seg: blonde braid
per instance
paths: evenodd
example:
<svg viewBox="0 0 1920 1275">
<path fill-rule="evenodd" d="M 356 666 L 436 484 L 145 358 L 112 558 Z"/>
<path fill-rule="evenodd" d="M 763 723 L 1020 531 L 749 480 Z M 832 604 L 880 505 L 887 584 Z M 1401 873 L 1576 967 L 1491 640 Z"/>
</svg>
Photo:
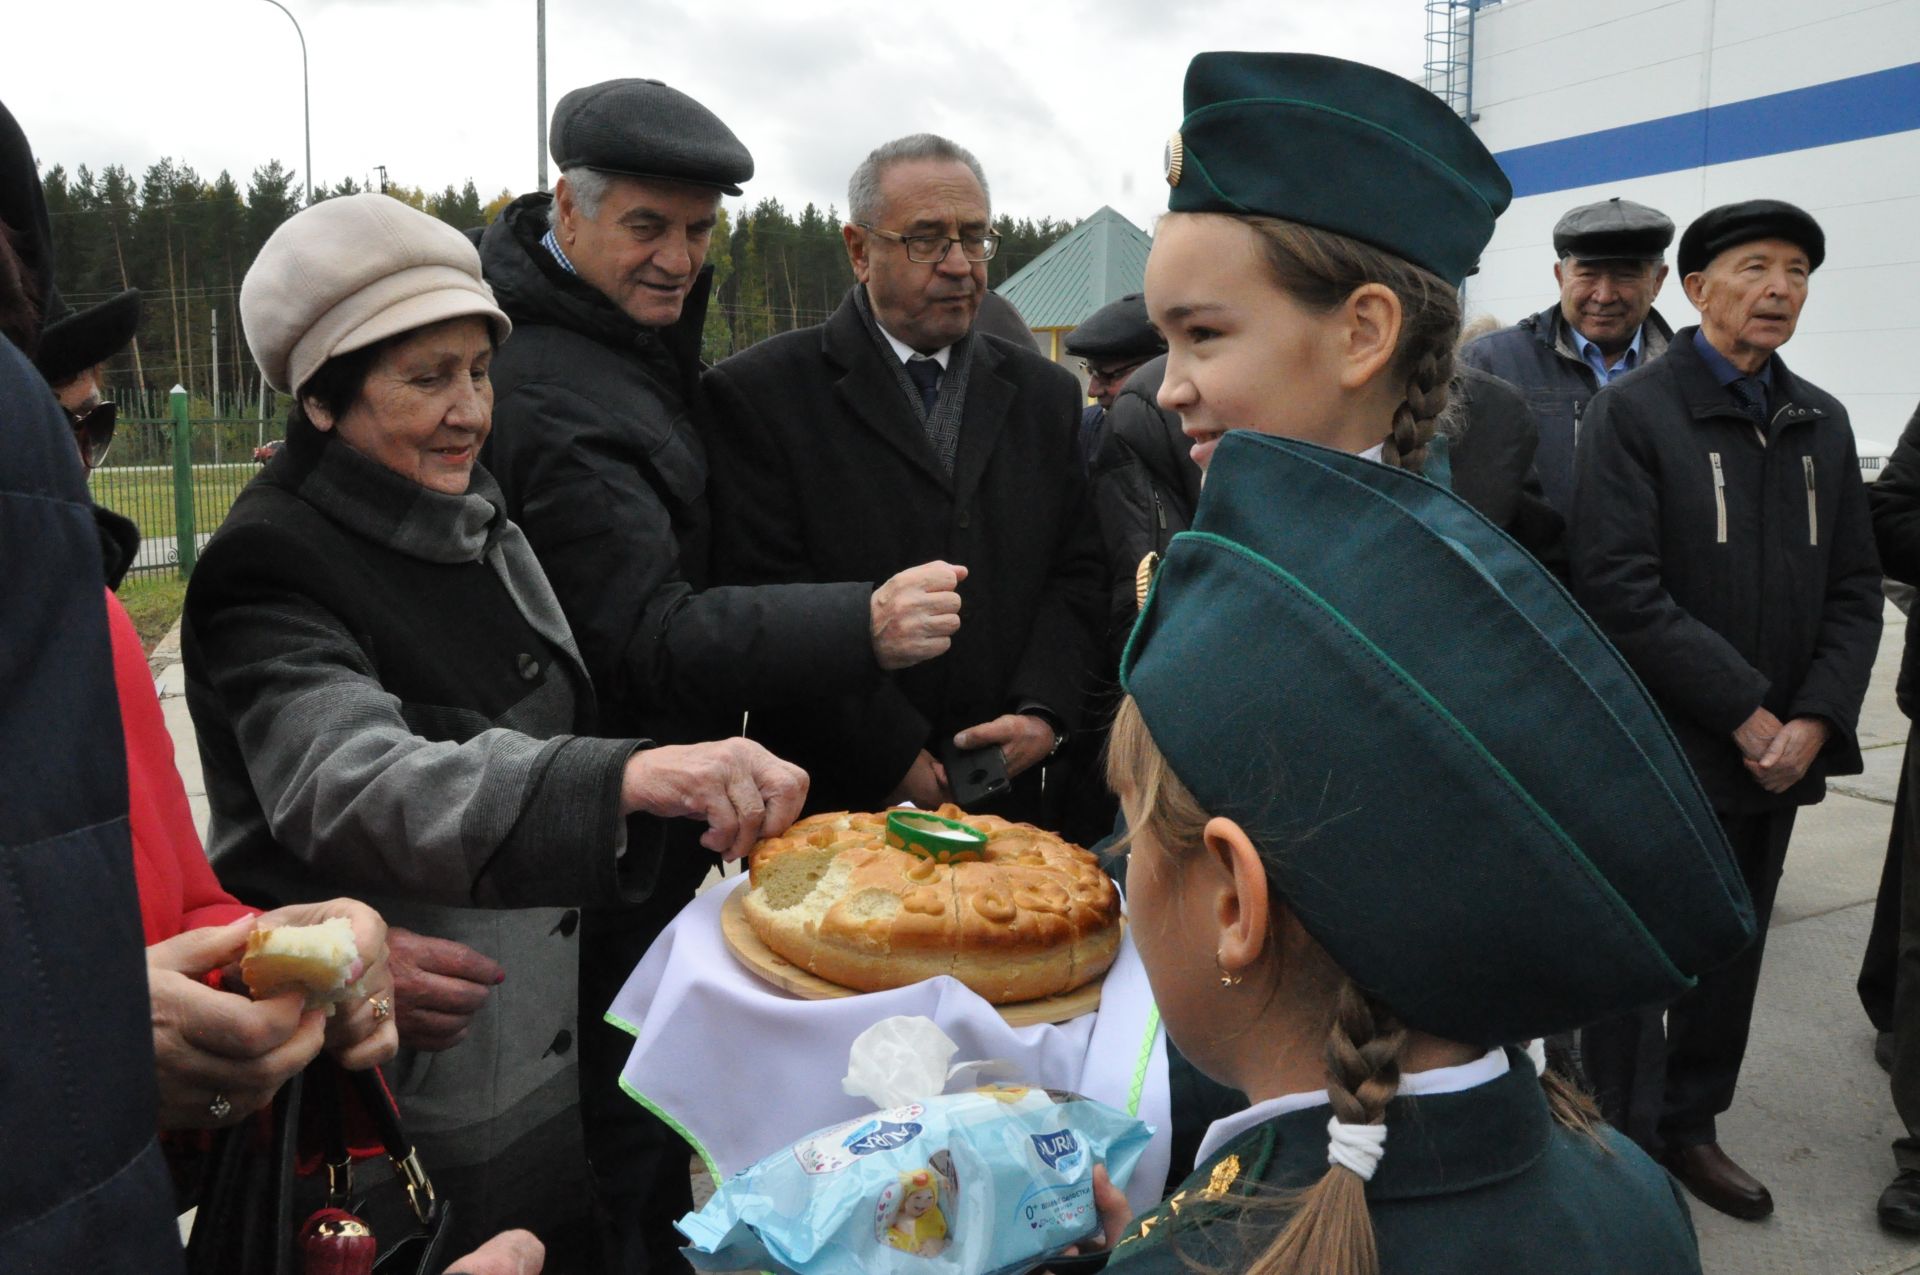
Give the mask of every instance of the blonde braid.
<svg viewBox="0 0 1920 1275">
<path fill-rule="evenodd" d="M 1350 1169 L 1332 1164 L 1319 1182 L 1299 1194 L 1295 1210 L 1276 1240 L 1248 1267 L 1248 1275 L 1379 1275 L 1379 1257 L 1365 1194 L 1365 1181 Z M 1326 1048 L 1329 1096 L 1337 1119 L 1350 1125 L 1383 1123 L 1387 1106 L 1399 1088 L 1402 1051 L 1409 1033 L 1393 1013 L 1347 978 L 1338 991 Z"/>
</svg>

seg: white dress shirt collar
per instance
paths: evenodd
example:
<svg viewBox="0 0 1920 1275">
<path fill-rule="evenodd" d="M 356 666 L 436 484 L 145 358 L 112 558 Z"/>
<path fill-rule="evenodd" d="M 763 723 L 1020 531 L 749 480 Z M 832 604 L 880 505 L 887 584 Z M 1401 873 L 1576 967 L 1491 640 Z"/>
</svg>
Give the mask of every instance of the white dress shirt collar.
<svg viewBox="0 0 1920 1275">
<path fill-rule="evenodd" d="M 1213 1123 L 1204 1137 L 1196 1156 L 1195 1167 L 1206 1164 L 1220 1149 L 1247 1130 L 1289 1113 L 1331 1104 L 1325 1089 L 1271 1098 Z M 1403 1074 L 1396 1096 L 1410 1097 L 1458 1092 L 1490 1082 L 1506 1074 L 1510 1067 L 1504 1048 L 1496 1047 L 1478 1059 L 1459 1065 Z"/>
<path fill-rule="evenodd" d="M 903 365 L 921 356 L 919 352 L 898 339 L 876 318 L 876 326 Z M 925 356 L 937 362 L 944 372 L 948 367 L 952 349 L 950 345 Z"/>
</svg>

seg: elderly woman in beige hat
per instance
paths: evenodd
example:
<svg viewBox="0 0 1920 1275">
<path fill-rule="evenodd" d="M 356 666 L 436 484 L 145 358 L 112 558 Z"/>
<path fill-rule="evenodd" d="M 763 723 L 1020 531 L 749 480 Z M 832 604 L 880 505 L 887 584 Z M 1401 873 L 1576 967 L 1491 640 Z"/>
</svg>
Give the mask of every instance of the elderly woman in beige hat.
<svg viewBox="0 0 1920 1275">
<path fill-rule="evenodd" d="M 266 905 L 357 893 L 389 918 L 401 1048 L 391 1073 L 424 1162 L 456 1206 L 453 1252 L 504 1226 L 528 1226 L 551 1244 L 556 1270 L 591 1247 L 574 1059 L 578 907 L 642 898 L 658 873 L 662 819 L 706 819 L 705 846 L 734 855 L 789 823 L 805 794 L 806 775 L 744 739 L 681 747 L 591 737 L 594 694 L 549 584 L 477 457 L 490 427 L 489 360 L 510 326 L 482 279 L 475 248 L 454 228 L 379 194 L 323 201 L 291 218 L 266 243 L 241 288 L 244 333 L 270 385 L 295 397 L 284 449 L 247 488 L 201 558 L 188 592 L 184 636 L 188 689 L 211 808 L 210 853 L 223 881 L 241 897 Z"/>
</svg>

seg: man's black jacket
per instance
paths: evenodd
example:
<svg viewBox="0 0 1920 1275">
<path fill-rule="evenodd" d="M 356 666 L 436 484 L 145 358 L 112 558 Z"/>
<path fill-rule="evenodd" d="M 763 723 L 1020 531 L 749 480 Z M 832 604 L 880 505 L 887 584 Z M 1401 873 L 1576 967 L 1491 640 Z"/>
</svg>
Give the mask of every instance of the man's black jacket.
<svg viewBox="0 0 1920 1275">
<path fill-rule="evenodd" d="M 492 363 L 494 427 L 483 460 L 506 494 L 509 516 L 523 528 L 568 618 L 603 705 L 599 731 L 683 740 L 736 731 L 741 711 L 792 702 L 825 689 L 867 687 L 879 677 L 869 632 L 872 581 L 797 588 L 707 588 L 711 529 L 707 460 L 698 426 L 697 346 L 706 310 L 707 280 L 703 278 L 676 327 L 657 331 L 641 327 L 589 285 L 564 271 L 541 244 L 550 195 L 517 199 L 487 230 L 480 245 L 485 276 L 516 327 Z"/>
<path fill-rule="evenodd" d="M 1467 345 L 1461 352 L 1462 361 L 1509 382 L 1524 395 L 1536 425 L 1539 440 L 1537 468 L 1547 501 L 1565 517 L 1571 513 L 1575 475 L 1575 451 L 1584 413 L 1598 389 L 1598 377 L 1573 348 L 1558 303 L 1508 328 L 1493 332 Z M 1651 310 L 1644 324 L 1643 361 L 1656 361 L 1672 341 L 1672 330 L 1657 310 Z"/>
<path fill-rule="evenodd" d="M 1717 810 L 1750 813 L 1820 801 L 1827 775 L 1859 773 L 1862 766 L 1855 730 L 1882 627 L 1880 569 L 1848 416 L 1835 398 L 1798 377 L 1775 355 L 1770 417 L 1764 432 L 1742 412 L 1694 347 L 1691 327 L 1676 334 L 1668 354 L 1615 382 L 1595 397 L 1582 425 L 1570 543 L 1574 593 L 1658 699 Z M 1808 715 L 1828 722 L 1831 738 L 1802 781 L 1782 795 L 1769 794 L 1746 772 L 1731 733 L 1763 704 L 1782 721 Z"/>
<path fill-rule="evenodd" d="M 1536 423 L 1525 398 L 1512 383 L 1465 362 L 1458 364 L 1450 388 L 1447 433 L 1450 437 L 1451 490 L 1506 532 L 1563 580 L 1566 573 L 1565 520 L 1545 498 L 1535 462 L 1539 442 Z"/>
<path fill-rule="evenodd" d="M 1888 578 L 1909 585 L 1920 585 L 1920 409 L 1916 409 L 1878 481 L 1867 487 L 1876 543 L 1882 567 Z M 1895 696 L 1903 713 L 1911 719 L 1920 719 L 1920 643 L 1915 640 L 1920 629 L 1910 623 L 1907 627 Z"/>
<path fill-rule="evenodd" d="M 1081 396 L 1073 376 L 1034 352 L 977 332 L 953 475 L 943 474 L 917 415 L 850 294 L 825 325 L 776 336 L 715 366 L 705 378 L 715 417 L 712 436 L 716 579 L 735 584 L 846 579 L 879 580 L 914 564 L 940 559 L 965 566 L 962 623 L 948 654 L 890 676 L 869 694 L 831 695 L 794 714 L 755 714 L 754 734 L 812 775 L 811 809 L 872 808 L 902 779 L 921 749 L 935 750 L 940 737 L 1035 703 L 1073 727 L 1079 717 L 1086 681 L 1096 662 L 1103 608 L 1100 549 L 1075 448 Z M 1036 769 L 1016 789 L 1037 785 Z"/>
</svg>

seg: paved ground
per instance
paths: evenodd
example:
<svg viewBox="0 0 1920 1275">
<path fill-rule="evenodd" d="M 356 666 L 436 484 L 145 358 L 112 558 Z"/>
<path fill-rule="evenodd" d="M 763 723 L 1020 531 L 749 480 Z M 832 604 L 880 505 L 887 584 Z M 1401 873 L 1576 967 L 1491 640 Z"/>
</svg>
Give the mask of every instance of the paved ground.
<svg viewBox="0 0 1920 1275">
<path fill-rule="evenodd" d="M 1899 1133 L 1884 1077 L 1871 1058 L 1873 1035 L 1853 989 L 1876 892 L 1907 724 L 1893 705 L 1893 688 L 1906 618 L 1892 608 L 1860 731 L 1868 762 L 1865 775 L 1836 782 L 1828 801 L 1801 813 L 1775 910 L 1748 1058 L 1737 1103 L 1720 1125 L 1723 1145 L 1772 1189 L 1779 1209 L 1762 1223 L 1740 1223 L 1697 1205 L 1693 1208 L 1708 1275 L 1827 1275 L 1920 1272 L 1920 1241 L 1896 1239 L 1878 1228 L 1872 1206 L 1893 1171 L 1888 1143 Z M 164 708 L 196 815 L 204 828 L 206 809 L 199 762 L 183 697 L 180 667 L 166 642 L 155 652 Z M 703 1173 L 695 1176 L 700 1199 L 708 1190 Z"/>
</svg>

